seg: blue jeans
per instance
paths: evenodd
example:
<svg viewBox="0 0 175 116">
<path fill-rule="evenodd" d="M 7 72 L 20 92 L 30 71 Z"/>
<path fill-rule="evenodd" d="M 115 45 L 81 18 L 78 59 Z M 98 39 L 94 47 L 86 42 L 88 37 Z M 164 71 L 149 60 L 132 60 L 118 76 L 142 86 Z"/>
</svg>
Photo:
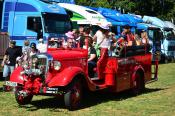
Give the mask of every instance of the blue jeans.
<svg viewBox="0 0 175 116">
<path fill-rule="evenodd" d="M 10 75 L 8 74 L 11 74 L 14 70 L 15 66 L 4 65 L 3 72 L 3 77 L 6 78 Z"/>
</svg>

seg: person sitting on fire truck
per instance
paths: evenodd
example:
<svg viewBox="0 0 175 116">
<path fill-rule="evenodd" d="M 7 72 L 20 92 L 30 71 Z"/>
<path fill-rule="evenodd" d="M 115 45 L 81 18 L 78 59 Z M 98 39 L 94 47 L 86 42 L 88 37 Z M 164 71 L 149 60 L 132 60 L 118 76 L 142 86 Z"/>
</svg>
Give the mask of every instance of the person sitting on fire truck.
<svg viewBox="0 0 175 116">
<path fill-rule="evenodd" d="M 96 51 L 94 47 L 93 46 L 93 39 L 90 35 L 89 37 L 90 32 L 90 28 L 89 27 L 85 27 L 83 31 L 84 33 L 84 39 L 85 37 L 84 42 L 84 43 L 86 47 L 88 43 L 88 73 L 90 78 L 93 78 L 94 77 L 94 73 L 93 69 L 96 67 L 96 63 L 98 59 L 97 58 Z M 86 48 L 85 46 L 84 48 Z"/>
<path fill-rule="evenodd" d="M 55 38 L 51 38 L 49 41 L 48 46 L 48 48 L 57 48 L 58 46 L 57 42 L 56 42 Z"/>
<path fill-rule="evenodd" d="M 121 38 L 122 36 L 125 41 L 125 43 L 127 46 L 131 46 L 135 44 L 135 41 L 134 36 L 131 32 L 130 27 L 129 25 L 125 25 L 124 28 L 123 32 L 120 34 L 122 35 Z"/>
<path fill-rule="evenodd" d="M 67 48 L 73 48 L 77 45 L 75 45 L 74 34 L 73 36 L 74 33 L 70 31 L 66 33 L 65 34 L 67 38 L 67 42 L 64 43 L 64 47 Z"/>
<path fill-rule="evenodd" d="M 95 48 L 91 45 L 93 45 L 93 41 L 92 38 L 89 38 L 88 41 L 88 73 L 90 78 L 93 78 L 94 76 L 94 71 L 92 70 L 96 67 L 97 59 L 98 61 Z M 85 40 L 86 42 L 86 39 Z"/>
<path fill-rule="evenodd" d="M 142 30 L 141 35 L 141 43 L 144 45 L 149 44 L 149 39 L 146 31 L 144 30 Z"/>
</svg>

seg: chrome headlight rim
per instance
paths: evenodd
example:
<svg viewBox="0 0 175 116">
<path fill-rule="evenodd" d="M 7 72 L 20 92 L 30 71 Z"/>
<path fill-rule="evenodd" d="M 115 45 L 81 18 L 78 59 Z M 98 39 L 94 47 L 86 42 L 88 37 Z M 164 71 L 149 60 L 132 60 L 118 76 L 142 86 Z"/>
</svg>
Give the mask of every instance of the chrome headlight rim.
<svg viewBox="0 0 175 116">
<path fill-rule="evenodd" d="M 59 61 L 53 61 L 53 66 L 54 70 L 59 71 L 61 68 L 61 62 Z"/>
</svg>

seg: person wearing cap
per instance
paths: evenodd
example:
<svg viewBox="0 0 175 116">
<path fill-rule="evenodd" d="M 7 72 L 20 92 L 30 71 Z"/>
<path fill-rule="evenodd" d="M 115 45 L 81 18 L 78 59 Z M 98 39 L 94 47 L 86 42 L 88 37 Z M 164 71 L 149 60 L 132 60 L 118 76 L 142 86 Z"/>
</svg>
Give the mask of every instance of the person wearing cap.
<svg viewBox="0 0 175 116">
<path fill-rule="evenodd" d="M 124 28 L 123 33 L 122 31 L 121 35 L 126 37 L 123 38 L 126 39 L 127 44 L 125 45 L 129 46 L 132 46 L 133 45 L 135 41 L 134 36 L 131 32 L 130 27 L 129 25 L 125 25 Z"/>
<path fill-rule="evenodd" d="M 56 42 L 55 38 L 52 37 L 49 41 L 48 48 L 57 48 L 58 46 L 57 42 Z"/>
<path fill-rule="evenodd" d="M 47 45 L 45 44 L 43 39 L 41 37 L 38 41 L 37 48 L 38 49 L 40 53 L 46 53 L 47 51 Z"/>
<path fill-rule="evenodd" d="M 16 61 L 16 59 L 17 57 L 22 55 L 22 50 L 19 50 L 17 46 L 16 48 L 16 41 L 11 40 L 9 44 L 9 47 L 6 49 L 4 57 L 2 62 L 1 65 L 3 68 L 3 80 L 7 80 L 5 81 L 9 80 L 9 73 L 11 74 L 13 71 L 15 67 Z"/>
</svg>

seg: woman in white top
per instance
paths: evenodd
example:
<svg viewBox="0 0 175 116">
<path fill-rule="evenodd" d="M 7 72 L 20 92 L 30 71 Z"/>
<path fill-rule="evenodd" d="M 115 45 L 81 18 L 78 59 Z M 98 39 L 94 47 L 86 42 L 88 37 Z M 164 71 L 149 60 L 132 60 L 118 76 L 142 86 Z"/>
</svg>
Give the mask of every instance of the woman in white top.
<svg viewBox="0 0 175 116">
<path fill-rule="evenodd" d="M 100 26 L 100 28 L 96 33 L 93 38 L 93 39 L 99 47 L 104 48 L 109 48 L 111 44 L 110 40 L 107 36 L 107 33 L 109 33 L 109 26 L 106 24 L 102 25 L 98 25 Z"/>
</svg>

